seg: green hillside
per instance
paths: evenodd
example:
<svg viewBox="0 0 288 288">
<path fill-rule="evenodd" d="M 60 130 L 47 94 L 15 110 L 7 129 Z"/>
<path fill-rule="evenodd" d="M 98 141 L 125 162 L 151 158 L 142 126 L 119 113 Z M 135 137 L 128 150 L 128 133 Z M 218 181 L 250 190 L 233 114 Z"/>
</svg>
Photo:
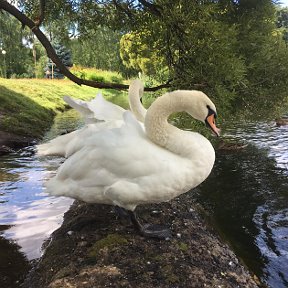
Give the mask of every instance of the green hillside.
<svg viewBox="0 0 288 288">
<path fill-rule="evenodd" d="M 38 138 L 42 136 L 45 131 L 51 126 L 54 116 L 59 112 L 63 111 L 68 108 L 62 98 L 66 95 L 85 100 L 89 100 L 95 96 L 100 90 L 85 86 L 79 86 L 68 80 L 29 79 L 6 79 L 0 78 L 0 131 L 4 131 L 19 135 Z M 103 95 L 112 102 L 117 102 L 121 105 L 127 108 L 127 101 L 126 93 L 120 91 L 102 90 Z"/>
</svg>

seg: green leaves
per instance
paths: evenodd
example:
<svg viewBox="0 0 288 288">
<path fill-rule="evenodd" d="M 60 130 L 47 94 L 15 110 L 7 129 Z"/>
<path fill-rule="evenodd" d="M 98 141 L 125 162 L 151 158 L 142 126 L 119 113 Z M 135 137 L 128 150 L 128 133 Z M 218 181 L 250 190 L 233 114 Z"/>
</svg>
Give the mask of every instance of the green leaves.
<svg viewBox="0 0 288 288">
<path fill-rule="evenodd" d="M 201 1 L 165 0 L 114 0 L 89 0 L 81 1 L 69 0 L 61 1 L 47 1 L 43 26 L 58 39 L 64 39 L 71 44 L 74 62 L 80 65 L 121 71 L 130 74 L 140 71 L 147 75 L 163 82 L 173 78 L 172 85 L 174 89 L 199 89 L 209 94 L 226 114 L 236 110 L 259 107 L 263 107 L 262 103 L 268 103 L 271 107 L 280 103 L 285 99 L 288 79 L 288 65 L 287 48 L 284 41 L 288 37 L 285 33 L 283 41 L 282 31 L 287 25 L 287 11 L 278 11 L 275 17 L 276 7 L 271 0 L 243 0 L 239 1 L 227 0 L 205 0 Z M 39 0 L 21 1 L 21 7 L 33 20 L 39 13 Z M 72 32 L 78 36 L 72 40 L 68 37 Z M 121 58 L 126 68 L 121 65 Z"/>
</svg>

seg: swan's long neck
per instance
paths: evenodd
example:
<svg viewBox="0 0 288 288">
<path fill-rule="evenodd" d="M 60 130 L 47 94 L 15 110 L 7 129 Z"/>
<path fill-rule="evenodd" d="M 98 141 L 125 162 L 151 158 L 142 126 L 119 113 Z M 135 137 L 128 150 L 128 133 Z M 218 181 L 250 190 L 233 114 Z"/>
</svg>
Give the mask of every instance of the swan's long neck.
<svg viewBox="0 0 288 288">
<path fill-rule="evenodd" d="M 177 128 L 173 126 L 168 123 L 168 119 L 169 115 L 173 113 L 173 107 L 172 102 L 174 102 L 168 93 L 156 99 L 147 111 L 145 119 L 145 127 L 146 133 L 149 139 L 159 146 L 166 147 L 171 131 L 173 132 Z"/>
<path fill-rule="evenodd" d="M 129 98 L 129 102 L 130 108 L 137 120 L 141 122 L 144 122 L 146 114 L 146 109 L 145 109 L 140 101 L 141 96 L 142 98 L 144 88 L 142 82 L 139 80 L 134 80 L 131 84 L 129 88 L 129 94 L 128 92 Z"/>
<path fill-rule="evenodd" d="M 184 131 L 179 129 L 168 123 L 168 118 L 172 113 L 177 112 L 187 111 L 187 108 L 190 107 L 190 112 L 192 107 L 197 110 L 197 97 L 196 93 L 192 100 L 188 95 L 186 91 L 175 91 L 173 92 L 164 94 L 164 95 L 156 99 L 147 111 L 145 121 L 145 125 L 146 133 L 150 140 L 156 144 L 165 148 L 176 154 L 181 155 L 185 155 L 190 154 L 191 149 L 197 149 L 194 147 L 198 145 L 192 136 L 191 132 Z M 197 140 L 210 142 L 206 138 L 202 136 L 197 134 Z M 191 106 L 191 99 L 193 104 Z"/>
</svg>

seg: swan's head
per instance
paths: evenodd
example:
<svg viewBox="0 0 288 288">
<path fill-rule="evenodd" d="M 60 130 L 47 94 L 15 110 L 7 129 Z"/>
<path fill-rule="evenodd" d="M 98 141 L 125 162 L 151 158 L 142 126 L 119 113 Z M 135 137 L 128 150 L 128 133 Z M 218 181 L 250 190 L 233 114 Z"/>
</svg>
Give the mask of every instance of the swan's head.
<svg viewBox="0 0 288 288">
<path fill-rule="evenodd" d="M 193 90 L 195 91 L 187 91 L 187 92 L 189 99 L 189 103 L 187 106 L 188 109 L 186 111 L 194 118 L 206 124 L 212 131 L 216 136 L 220 136 L 220 130 L 216 127 L 215 120 L 217 116 L 216 108 L 213 102 L 209 99 L 207 95 L 200 91 Z"/>
<path fill-rule="evenodd" d="M 218 137 L 220 136 L 220 129 L 217 128 L 215 122 L 215 120 L 217 116 L 216 110 L 211 109 L 210 106 L 207 106 L 208 110 L 208 114 L 205 120 L 206 125 L 212 130 L 214 134 Z"/>
</svg>

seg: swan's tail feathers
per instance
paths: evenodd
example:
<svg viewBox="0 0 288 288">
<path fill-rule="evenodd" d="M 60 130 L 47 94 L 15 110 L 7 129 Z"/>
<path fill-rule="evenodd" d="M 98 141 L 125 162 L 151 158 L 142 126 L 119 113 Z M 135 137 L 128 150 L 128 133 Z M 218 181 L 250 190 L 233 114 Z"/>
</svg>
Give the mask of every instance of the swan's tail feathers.
<svg viewBox="0 0 288 288">
<path fill-rule="evenodd" d="M 78 187 L 77 183 L 76 183 L 72 180 L 60 181 L 56 178 L 58 177 L 54 177 L 50 179 L 44 184 L 45 188 L 45 192 L 52 196 L 63 196 L 72 198 L 77 199 L 77 192 L 78 194 L 81 188 L 82 187 Z"/>
<path fill-rule="evenodd" d="M 91 111 L 88 107 L 87 102 L 77 99 L 72 98 L 69 96 L 64 96 L 63 99 L 67 104 L 76 110 L 83 115 L 85 115 L 91 113 Z"/>
<path fill-rule="evenodd" d="M 53 139 L 46 143 L 40 144 L 36 146 L 36 152 L 38 156 L 62 156 L 64 157 L 66 152 L 66 148 L 68 144 L 73 138 L 75 133 L 74 134 L 75 130 L 74 132 L 59 136 L 54 139 Z"/>
<path fill-rule="evenodd" d="M 68 178 L 66 179 L 58 179 L 57 176 L 52 178 L 45 183 L 46 192 L 52 196 L 63 196 L 84 201 L 88 203 L 95 203 L 112 204 L 110 200 L 103 197 L 102 189 L 100 190 L 94 187 L 87 187 L 84 189 L 78 182 Z"/>
<path fill-rule="evenodd" d="M 70 185 L 73 184 L 68 182 L 70 181 L 66 181 L 65 185 L 59 181 L 58 181 L 57 177 L 54 177 L 50 179 L 45 183 L 46 192 L 51 195 L 54 196 L 68 196 L 71 189 Z"/>
</svg>

